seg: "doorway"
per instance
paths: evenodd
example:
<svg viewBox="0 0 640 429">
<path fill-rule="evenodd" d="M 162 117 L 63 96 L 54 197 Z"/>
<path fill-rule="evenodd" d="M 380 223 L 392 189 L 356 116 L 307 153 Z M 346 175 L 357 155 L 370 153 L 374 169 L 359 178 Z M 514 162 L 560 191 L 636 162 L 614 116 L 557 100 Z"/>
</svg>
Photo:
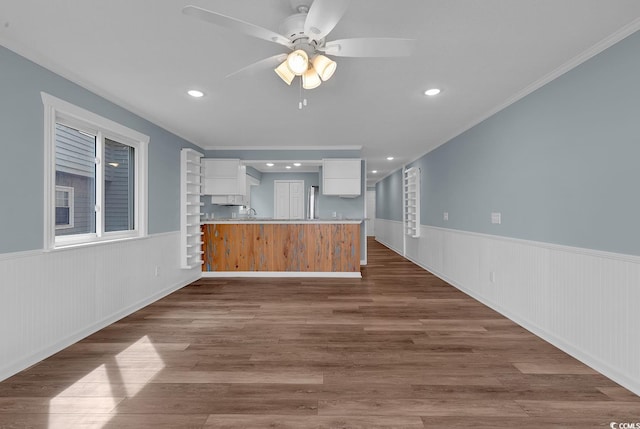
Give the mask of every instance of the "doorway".
<svg viewBox="0 0 640 429">
<path fill-rule="evenodd" d="M 283 180 L 274 180 L 274 219 L 304 219 L 304 180 L 293 180 L 289 181 Z"/>
<path fill-rule="evenodd" d="M 366 216 L 367 220 L 365 221 L 366 229 L 366 236 L 375 236 L 375 229 L 376 207 L 376 194 L 375 190 L 367 190 L 366 193 Z"/>
</svg>

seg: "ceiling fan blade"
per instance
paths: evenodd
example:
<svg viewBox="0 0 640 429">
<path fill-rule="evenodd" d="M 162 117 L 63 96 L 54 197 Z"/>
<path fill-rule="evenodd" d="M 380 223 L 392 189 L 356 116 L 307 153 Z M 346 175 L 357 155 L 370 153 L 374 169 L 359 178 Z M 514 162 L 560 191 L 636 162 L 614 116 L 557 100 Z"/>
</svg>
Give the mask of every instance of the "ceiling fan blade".
<svg viewBox="0 0 640 429">
<path fill-rule="evenodd" d="M 249 75 L 255 72 L 261 71 L 267 69 L 273 69 L 286 60 L 288 54 L 279 54 L 264 59 L 251 64 L 226 76 L 226 78 L 241 75 Z"/>
<path fill-rule="evenodd" d="M 350 0 L 314 0 L 310 8 L 305 21 L 304 30 L 305 34 L 311 38 L 317 40 L 321 40 L 332 31 L 345 12 L 349 4 Z"/>
<path fill-rule="evenodd" d="M 291 41 L 284 36 L 262 27 L 227 16 L 222 14 L 191 5 L 187 5 L 182 9 L 182 13 L 186 15 L 195 17 L 208 22 L 251 36 L 288 47 L 291 47 Z"/>
<path fill-rule="evenodd" d="M 411 39 L 387 38 L 352 38 L 348 39 L 335 40 L 327 43 L 322 49 L 326 54 L 341 57 L 399 57 L 410 56 L 414 50 L 415 40 Z"/>
</svg>

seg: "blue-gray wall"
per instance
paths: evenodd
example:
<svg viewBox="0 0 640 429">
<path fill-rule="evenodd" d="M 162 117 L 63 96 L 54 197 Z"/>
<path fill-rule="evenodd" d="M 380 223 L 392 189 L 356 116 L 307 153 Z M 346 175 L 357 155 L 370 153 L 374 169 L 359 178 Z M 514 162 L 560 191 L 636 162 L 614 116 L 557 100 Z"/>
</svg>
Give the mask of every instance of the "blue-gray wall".
<svg viewBox="0 0 640 429">
<path fill-rule="evenodd" d="M 402 179 L 402 170 L 397 170 L 376 184 L 376 218 L 397 221 L 402 221 L 402 206 L 403 202 L 402 197 L 403 190 Z"/>
<path fill-rule="evenodd" d="M 640 32 L 627 38 L 416 161 L 422 172 L 421 224 L 636 255 L 640 255 L 640 199 L 638 189 L 640 179 Z M 399 177 L 398 173 L 388 177 L 377 185 L 378 216 L 386 219 L 401 220 L 402 204 L 392 198 Z M 490 212 L 502 212 L 502 225 L 491 225 Z M 449 212 L 449 221 L 443 221 L 444 211 Z"/>
<path fill-rule="evenodd" d="M 155 125 L 0 46 L 0 143 L 3 163 L 0 175 L 0 253 L 41 249 L 43 245 L 44 188 L 43 161 L 44 114 L 40 91 L 45 92 L 150 136 L 149 157 L 149 234 L 179 230 L 179 152 L 181 147 L 196 147 Z"/>
</svg>

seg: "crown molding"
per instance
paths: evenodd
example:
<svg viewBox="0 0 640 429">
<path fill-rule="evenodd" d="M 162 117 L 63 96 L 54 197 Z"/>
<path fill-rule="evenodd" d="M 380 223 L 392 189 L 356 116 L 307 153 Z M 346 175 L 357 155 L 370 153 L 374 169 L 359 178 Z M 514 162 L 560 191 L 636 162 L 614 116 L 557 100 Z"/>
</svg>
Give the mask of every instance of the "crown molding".
<svg viewBox="0 0 640 429">
<path fill-rule="evenodd" d="M 249 151 L 274 151 L 287 150 L 312 151 L 335 150 L 340 150 L 344 151 L 349 150 L 362 150 L 362 145 L 350 145 L 344 146 L 334 145 L 332 146 L 207 146 L 202 148 L 205 150 L 226 150 Z"/>
</svg>

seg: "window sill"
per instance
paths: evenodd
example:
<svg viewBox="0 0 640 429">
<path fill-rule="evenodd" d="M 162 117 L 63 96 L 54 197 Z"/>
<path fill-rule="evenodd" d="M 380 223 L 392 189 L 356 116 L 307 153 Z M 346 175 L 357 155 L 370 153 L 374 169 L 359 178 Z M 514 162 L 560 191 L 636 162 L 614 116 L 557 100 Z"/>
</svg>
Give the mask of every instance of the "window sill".
<svg viewBox="0 0 640 429">
<path fill-rule="evenodd" d="M 44 250 L 47 252 L 54 252 L 66 250 L 71 250 L 81 248 L 114 244 L 130 241 L 135 241 L 149 238 L 149 235 L 137 235 L 135 236 L 118 237 L 108 238 L 104 239 L 85 242 L 73 242 L 55 245 L 53 248 Z"/>
</svg>

